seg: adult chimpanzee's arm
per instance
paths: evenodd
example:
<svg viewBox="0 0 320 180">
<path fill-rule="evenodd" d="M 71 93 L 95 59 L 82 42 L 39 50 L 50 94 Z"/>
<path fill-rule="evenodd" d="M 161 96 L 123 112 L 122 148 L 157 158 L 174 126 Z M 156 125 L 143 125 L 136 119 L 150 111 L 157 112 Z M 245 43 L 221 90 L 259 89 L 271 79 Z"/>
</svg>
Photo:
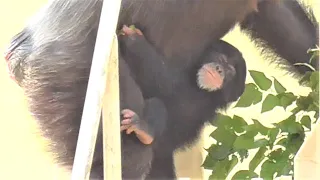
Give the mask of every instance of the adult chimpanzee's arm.
<svg viewBox="0 0 320 180">
<path fill-rule="evenodd" d="M 134 75 L 136 80 L 141 87 L 144 91 L 144 95 L 149 93 L 145 92 L 146 91 L 151 92 L 156 91 L 166 95 L 171 94 L 174 90 L 174 84 L 180 75 L 171 68 L 170 68 L 165 64 L 164 57 L 158 53 L 155 49 L 145 38 L 142 34 L 133 34 L 131 35 L 123 35 L 119 36 L 119 41 L 121 54 L 129 65 L 131 70 Z"/>
<path fill-rule="evenodd" d="M 157 149 L 154 148 L 154 154 L 153 160 L 151 165 L 151 169 L 149 173 L 146 178 L 146 180 L 172 180 L 176 179 L 175 169 L 174 162 L 174 152 L 166 152 L 168 151 L 163 152 L 161 151 L 157 152 Z M 166 142 L 169 143 L 171 142 Z"/>
<path fill-rule="evenodd" d="M 302 5 L 295 0 L 285 0 L 276 2 L 268 1 L 261 1 L 258 6 L 259 12 L 249 15 L 242 24 L 241 27 L 249 32 L 253 38 L 258 38 L 263 41 L 266 45 L 270 46 L 273 50 L 283 58 L 289 61 L 290 64 L 301 63 L 308 63 L 312 55 L 307 54 L 307 50 L 314 47 L 318 42 L 318 25 L 312 13 L 304 10 Z M 311 69 L 301 66 L 297 68 L 299 72 L 304 72 Z M 311 65 L 317 69 L 318 69 L 318 61 L 314 60 Z"/>
</svg>

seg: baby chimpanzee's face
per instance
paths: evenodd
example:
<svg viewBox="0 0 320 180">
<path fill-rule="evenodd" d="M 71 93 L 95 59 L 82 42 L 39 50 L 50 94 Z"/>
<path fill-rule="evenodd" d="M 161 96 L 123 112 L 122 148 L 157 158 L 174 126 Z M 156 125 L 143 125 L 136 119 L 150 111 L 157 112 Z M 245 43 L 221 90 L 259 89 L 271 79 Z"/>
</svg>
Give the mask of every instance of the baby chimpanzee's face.
<svg viewBox="0 0 320 180">
<path fill-rule="evenodd" d="M 231 80 L 235 75 L 236 71 L 233 65 L 235 63 L 225 55 L 221 53 L 217 52 L 211 52 L 205 59 L 197 74 L 197 83 L 200 88 L 209 91 L 209 92 L 217 90 L 222 88 L 224 84 Z"/>
</svg>

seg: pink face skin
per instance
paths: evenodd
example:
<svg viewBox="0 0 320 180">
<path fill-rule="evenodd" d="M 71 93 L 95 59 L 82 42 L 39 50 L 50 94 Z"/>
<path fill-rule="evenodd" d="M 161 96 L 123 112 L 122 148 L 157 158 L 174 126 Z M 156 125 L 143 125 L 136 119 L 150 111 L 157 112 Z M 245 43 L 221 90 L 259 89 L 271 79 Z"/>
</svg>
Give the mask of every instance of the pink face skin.
<svg viewBox="0 0 320 180">
<path fill-rule="evenodd" d="M 207 72 L 204 79 L 207 85 L 208 83 L 208 85 L 213 87 L 217 89 L 218 89 L 222 87 L 223 79 L 218 72 L 214 70 L 206 65 L 203 66 L 203 67 Z"/>
<path fill-rule="evenodd" d="M 213 91 L 222 88 L 224 78 L 214 69 L 210 66 L 211 65 L 206 64 L 202 66 L 202 68 L 198 71 L 198 75 L 197 82 L 199 87 L 208 91 Z"/>
</svg>

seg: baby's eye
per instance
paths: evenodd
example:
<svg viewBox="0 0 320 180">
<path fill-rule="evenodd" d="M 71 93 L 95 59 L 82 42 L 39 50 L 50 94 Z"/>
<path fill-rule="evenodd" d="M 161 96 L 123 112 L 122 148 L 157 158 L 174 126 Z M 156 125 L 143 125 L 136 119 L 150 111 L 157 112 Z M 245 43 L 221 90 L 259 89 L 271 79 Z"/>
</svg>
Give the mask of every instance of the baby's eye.
<svg viewBox="0 0 320 180">
<path fill-rule="evenodd" d="M 217 72 L 220 74 L 222 73 L 222 70 L 220 66 L 218 64 L 216 67 Z"/>
</svg>

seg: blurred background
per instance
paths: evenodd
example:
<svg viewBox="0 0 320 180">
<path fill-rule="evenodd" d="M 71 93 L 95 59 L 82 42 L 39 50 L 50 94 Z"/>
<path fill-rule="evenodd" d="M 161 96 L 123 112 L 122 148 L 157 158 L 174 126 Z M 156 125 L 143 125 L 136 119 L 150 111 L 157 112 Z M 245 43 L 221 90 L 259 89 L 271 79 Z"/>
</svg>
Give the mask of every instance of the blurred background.
<svg viewBox="0 0 320 180">
<path fill-rule="evenodd" d="M 31 179 L 35 180 L 52 179 L 69 179 L 68 171 L 54 164 L 53 159 L 53 154 L 46 152 L 47 141 L 40 137 L 36 123 L 28 112 L 22 90 L 8 77 L 4 60 L 1 56 L 0 65 L 0 162 L 0 180 L 23 179 Z M 23 28 L 28 18 L 40 8 L 48 0 L 31 0 L 27 1 L 23 0 L 0 0 L 0 22 L 1 26 L 0 35 L 0 52 L 3 53 L 12 36 Z M 236 47 L 243 53 L 244 57 L 247 61 L 247 66 L 249 70 L 255 70 L 262 71 L 268 75 L 276 77 L 288 90 L 300 94 L 305 94 L 308 90 L 299 86 L 296 80 L 282 72 L 273 65 L 263 60 L 263 58 L 250 41 L 247 36 L 240 33 L 238 26 L 234 30 L 223 38 Z M 207 179 L 209 172 L 203 171 L 200 167 L 206 155 L 203 150 L 204 147 L 209 147 L 212 140 L 207 138 L 214 128 L 208 126 L 204 131 L 203 136 L 197 145 L 185 152 L 181 152 L 177 153 L 176 160 L 177 172 L 179 177 L 188 177 L 192 179 Z M 279 120 L 287 115 L 282 109 L 275 108 L 274 110 L 260 115 L 260 107 L 256 108 L 238 109 L 228 110 L 229 115 L 236 114 L 243 117 L 254 118 L 261 120 L 263 124 L 268 124 Z M 313 6 L 317 18 L 319 21 L 319 1 L 315 0 L 305 0 L 303 1 Z M 236 167 L 244 170 L 247 166 L 246 162 Z M 247 76 L 247 82 L 252 81 L 251 76 Z"/>
</svg>

